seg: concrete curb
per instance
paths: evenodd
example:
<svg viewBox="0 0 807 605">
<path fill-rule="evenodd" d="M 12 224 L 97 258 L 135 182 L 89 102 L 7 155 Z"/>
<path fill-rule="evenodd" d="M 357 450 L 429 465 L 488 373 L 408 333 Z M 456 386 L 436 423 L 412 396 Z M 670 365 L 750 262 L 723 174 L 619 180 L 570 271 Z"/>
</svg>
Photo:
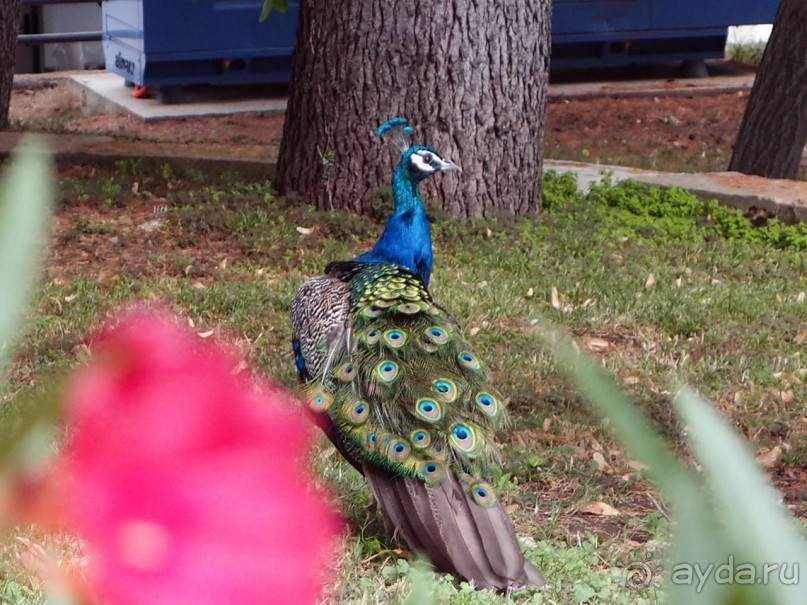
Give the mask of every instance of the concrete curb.
<svg viewBox="0 0 807 605">
<path fill-rule="evenodd" d="M 686 79 L 678 78 L 609 82 L 596 82 L 553 84 L 549 85 L 548 98 L 553 99 L 583 99 L 603 97 L 617 98 L 638 97 L 702 96 L 739 93 L 749 93 L 753 86 L 755 74 L 747 73 L 730 76 L 713 76 L 701 79 Z"/>
<path fill-rule="evenodd" d="M 199 90 L 189 89 L 184 103 L 173 105 L 162 104 L 155 98 L 135 99 L 132 94 L 132 89 L 125 86 L 122 78 L 114 74 L 105 72 L 89 72 L 82 74 L 70 75 L 67 80 L 69 89 L 79 100 L 85 112 L 90 114 L 101 113 L 129 114 L 147 122 L 167 119 L 220 116 L 242 113 L 281 113 L 285 111 L 287 102 L 285 97 L 280 97 L 267 93 L 266 87 L 255 86 L 249 87 L 210 87 Z"/>
<path fill-rule="evenodd" d="M 600 181 L 606 172 L 616 181 L 631 179 L 648 184 L 663 187 L 681 187 L 704 199 L 713 199 L 746 212 L 762 211 L 787 223 L 807 222 L 807 182 L 781 179 L 770 179 L 731 172 L 699 173 L 669 173 L 616 166 L 554 160 L 545 160 L 543 169 L 576 174 L 580 189 L 586 192 L 592 183 Z M 45 138 L 59 163 L 80 163 L 121 159 L 141 159 L 196 167 L 215 172 L 233 170 L 264 178 L 274 176 L 276 158 L 270 157 L 266 147 L 259 145 L 240 145 L 236 153 L 231 145 L 159 143 L 117 140 L 110 136 L 87 135 L 39 135 Z M 22 133 L 0 132 L 0 158 L 9 155 L 22 137 Z"/>
</svg>

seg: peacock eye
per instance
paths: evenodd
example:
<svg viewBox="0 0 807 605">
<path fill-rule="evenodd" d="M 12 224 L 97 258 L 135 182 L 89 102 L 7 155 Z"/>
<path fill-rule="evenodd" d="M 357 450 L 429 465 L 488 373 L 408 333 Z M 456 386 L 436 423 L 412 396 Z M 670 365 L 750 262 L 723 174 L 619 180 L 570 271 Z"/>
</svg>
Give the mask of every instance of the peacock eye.
<svg viewBox="0 0 807 605">
<path fill-rule="evenodd" d="M 434 159 L 432 155 L 427 153 L 428 154 L 424 154 L 423 157 L 424 161 L 428 164 L 432 164 Z"/>
</svg>

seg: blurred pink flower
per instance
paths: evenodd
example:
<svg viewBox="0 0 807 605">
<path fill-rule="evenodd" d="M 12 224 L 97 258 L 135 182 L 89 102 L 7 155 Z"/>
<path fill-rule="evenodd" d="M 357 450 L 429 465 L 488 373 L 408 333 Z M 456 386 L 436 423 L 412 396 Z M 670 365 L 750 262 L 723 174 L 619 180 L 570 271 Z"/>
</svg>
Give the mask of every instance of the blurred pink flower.
<svg viewBox="0 0 807 605">
<path fill-rule="evenodd" d="M 93 361 L 74 376 L 67 394 L 68 440 L 59 482 L 66 521 L 87 543 L 89 557 L 88 580 L 99 598 L 113 604 L 306 604 L 318 601 L 327 563 L 332 557 L 338 523 L 307 475 L 305 454 L 311 438 L 308 424 L 292 400 L 279 387 L 234 374 L 236 357 L 200 339 L 173 319 L 141 310 L 130 312 L 100 335 L 93 345 Z"/>
</svg>

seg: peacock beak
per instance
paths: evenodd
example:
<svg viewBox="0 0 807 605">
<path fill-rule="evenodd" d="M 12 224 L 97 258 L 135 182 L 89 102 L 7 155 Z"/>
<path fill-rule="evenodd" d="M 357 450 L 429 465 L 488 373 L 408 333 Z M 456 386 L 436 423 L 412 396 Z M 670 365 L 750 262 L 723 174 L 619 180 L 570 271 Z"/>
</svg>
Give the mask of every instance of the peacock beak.
<svg viewBox="0 0 807 605">
<path fill-rule="evenodd" d="M 455 171 L 462 172 L 460 167 L 454 163 L 448 160 L 440 160 L 439 170 L 443 172 L 448 171 Z"/>
</svg>

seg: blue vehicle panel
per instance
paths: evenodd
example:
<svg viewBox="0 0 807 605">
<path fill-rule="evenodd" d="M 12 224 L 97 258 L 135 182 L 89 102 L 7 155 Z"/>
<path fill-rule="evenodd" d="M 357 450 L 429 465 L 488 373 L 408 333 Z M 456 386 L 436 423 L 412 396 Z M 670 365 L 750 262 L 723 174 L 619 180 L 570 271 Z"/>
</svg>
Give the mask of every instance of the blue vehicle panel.
<svg viewBox="0 0 807 605">
<path fill-rule="evenodd" d="M 285 14 L 274 13 L 264 24 L 257 22 L 264 0 L 104 0 L 103 5 L 104 44 L 107 69 L 140 86 L 178 86 L 200 83 L 286 82 L 290 79 L 291 60 L 295 39 L 299 3 L 291 1 Z M 717 58 L 723 55 L 728 26 L 773 22 L 780 0 L 554 0 L 552 31 L 552 67 L 573 67 L 641 62 Z"/>
</svg>

